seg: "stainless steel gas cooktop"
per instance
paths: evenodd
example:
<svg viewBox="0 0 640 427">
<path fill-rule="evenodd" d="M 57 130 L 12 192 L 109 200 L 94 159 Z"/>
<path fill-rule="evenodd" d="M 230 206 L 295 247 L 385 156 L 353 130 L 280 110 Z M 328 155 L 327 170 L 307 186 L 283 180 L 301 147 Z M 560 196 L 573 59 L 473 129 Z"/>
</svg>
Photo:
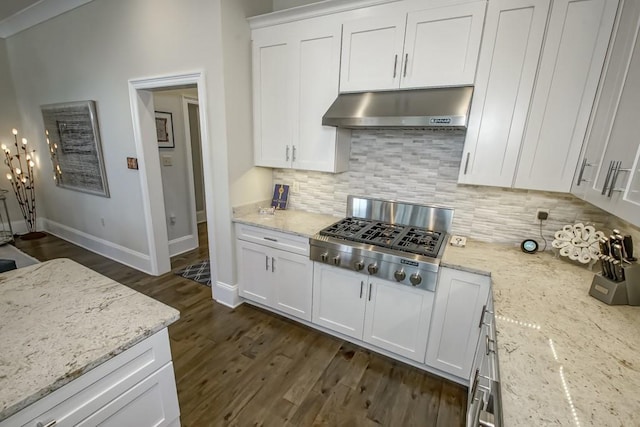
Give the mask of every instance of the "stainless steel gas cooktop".
<svg viewBox="0 0 640 427">
<path fill-rule="evenodd" d="M 311 260 L 322 262 L 404 284 L 428 290 L 435 290 L 440 259 L 446 244 L 453 216 L 453 209 L 348 196 L 347 217 L 322 230 L 310 239 L 311 250 L 310 255 Z"/>
</svg>

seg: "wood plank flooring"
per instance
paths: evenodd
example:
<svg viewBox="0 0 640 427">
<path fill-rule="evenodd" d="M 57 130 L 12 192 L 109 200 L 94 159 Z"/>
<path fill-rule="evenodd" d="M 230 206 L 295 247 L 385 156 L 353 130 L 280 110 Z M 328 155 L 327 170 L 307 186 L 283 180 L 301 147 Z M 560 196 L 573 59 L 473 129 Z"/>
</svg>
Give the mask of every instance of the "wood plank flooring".
<svg viewBox="0 0 640 427">
<path fill-rule="evenodd" d="M 466 390 L 462 387 L 281 317 L 245 304 L 233 310 L 213 302 L 209 288 L 170 273 L 157 277 L 150 276 L 49 235 L 41 240 L 15 242 L 18 248 L 42 261 L 63 257 L 70 258 L 98 272 L 179 310 L 182 317 L 169 330 L 183 426 L 452 426 L 463 426 L 466 404 Z M 172 259 L 173 271 L 208 257 L 206 223 L 199 226 L 200 248 Z"/>
</svg>

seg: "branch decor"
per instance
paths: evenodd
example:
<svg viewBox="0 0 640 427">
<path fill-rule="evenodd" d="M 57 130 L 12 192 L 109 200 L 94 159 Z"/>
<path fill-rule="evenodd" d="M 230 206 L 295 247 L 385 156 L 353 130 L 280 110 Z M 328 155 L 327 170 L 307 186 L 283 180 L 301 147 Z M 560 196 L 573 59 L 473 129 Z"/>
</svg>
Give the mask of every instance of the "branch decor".
<svg viewBox="0 0 640 427">
<path fill-rule="evenodd" d="M 22 137 L 19 144 L 18 129 L 13 129 L 12 131 L 16 153 L 12 154 L 11 149 L 4 144 L 0 146 L 5 155 L 5 163 L 9 168 L 10 172 L 6 174 L 7 179 L 9 180 L 20 207 L 27 227 L 28 233 L 20 237 L 27 239 L 41 237 L 45 234 L 36 232 L 36 211 L 34 167 L 35 166 L 34 157 L 35 150 L 28 147 L 28 140 Z"/>
</svg>

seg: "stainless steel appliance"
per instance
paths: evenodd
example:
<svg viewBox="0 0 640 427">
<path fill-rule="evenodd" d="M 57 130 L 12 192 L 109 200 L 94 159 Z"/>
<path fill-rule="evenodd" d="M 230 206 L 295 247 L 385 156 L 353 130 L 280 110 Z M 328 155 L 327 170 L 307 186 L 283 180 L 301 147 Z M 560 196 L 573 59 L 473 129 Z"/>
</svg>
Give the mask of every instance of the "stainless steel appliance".
<svg viewBox="0 0 640 427">
<path fill-rule="evenodd" d="M 322 124 L 332 126 L 347 128 L 414 128 L 463 130 L 467 128 L 469 111 L 473 93 L 473 86 L 436 88 L 340 94 L 322 118 Z"/>
<path fill-rule="evenodd" d="M 448 239 L 454 212 L 451 208 L 432 207 L 414 204 L 349 196 L 347 204 L 347 217 L 322 230 L 310 239 L 310 259 L 348 269 L 393 281 L 399 284 L 435 291 L 440 260 Z"/>
</svg>

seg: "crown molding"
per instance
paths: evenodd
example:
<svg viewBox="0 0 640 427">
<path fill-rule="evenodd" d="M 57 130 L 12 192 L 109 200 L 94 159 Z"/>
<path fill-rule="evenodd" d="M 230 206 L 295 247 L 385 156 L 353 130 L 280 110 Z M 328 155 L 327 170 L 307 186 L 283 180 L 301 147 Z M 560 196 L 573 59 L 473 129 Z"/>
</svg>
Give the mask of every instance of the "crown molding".
<svg viewBox="0 0 640 427">
<path fill-rule="evenodd" d="M 43 22 L 83 5 L 94 0 L 42 0 L 1 21 L 0 22 L 0 38 L 7 38 Z"/>
</svg>

